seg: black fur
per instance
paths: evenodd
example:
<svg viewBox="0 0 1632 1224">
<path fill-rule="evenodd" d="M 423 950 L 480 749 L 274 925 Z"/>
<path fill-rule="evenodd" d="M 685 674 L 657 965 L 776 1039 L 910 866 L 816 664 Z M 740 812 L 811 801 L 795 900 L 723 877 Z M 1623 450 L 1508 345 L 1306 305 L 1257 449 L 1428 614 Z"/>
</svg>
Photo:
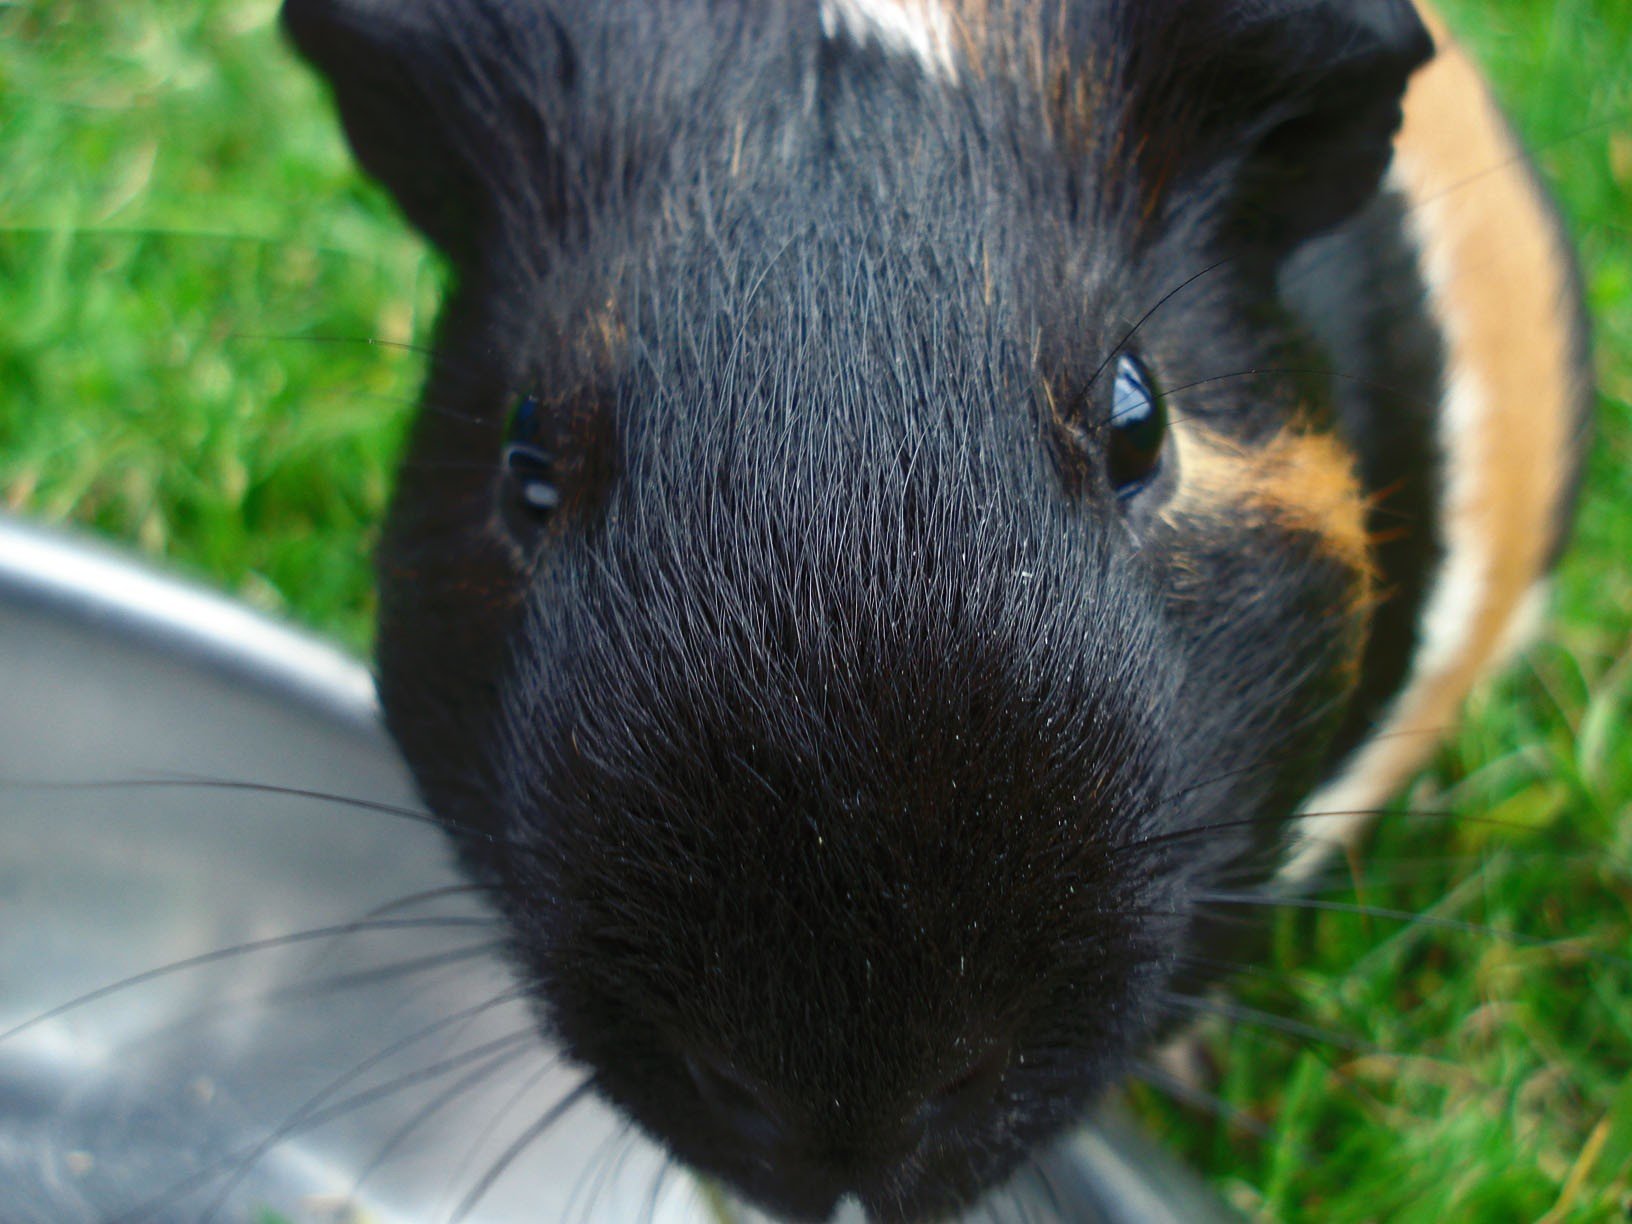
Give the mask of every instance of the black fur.
<svg viewBox="0 0 1632 1224">
<path fill-rule="evenodd" d="M 1201 934 L 1192 896 L 1222 877 L 1270 867 L 1282 819 L 1319 776 L 1365 625 L 1348 608 L 1356 577 L 1310 536 L 1183 498 L 1182 468 L 1123 505 L 1105 480 L 1102 453 L 1115 354 L 1137 350 L 1174 395 L 1172 408 L 1247 454 L 1312 408 L 1282 376 L 1214 377 L 1279 364 L 1309 338 L 1276 296 L 1273 273 L 1298 242 L 1341 221 L 1376 191 L 1406 74 L 1428 47 L 1406 4 L 1049 3 L 995 10 L 987 70 L 944 80 L 877 45 L 824 38 L 815 1 L 289 0 L 289 30 L 333 82 L 357 155 L 454 261 L 457 276 L 383 552 L 380 687 L 389 722 L 433 807 L 479 835 L 457 839 L 466 868 L 490 887 L 544 1026 L 593 1072 L 599 1088 L 686 1160 L 786 1216 L 820 1219 L 848 1192 L 880 1219 L 920 1218 L 972 1200 L 1073 1119 L 1163 1027 L 1158 995 Z M 501 457 L 511 404 L 537 394 L 563 505 L 536 526 L 508 511 Z"/>
</svg>

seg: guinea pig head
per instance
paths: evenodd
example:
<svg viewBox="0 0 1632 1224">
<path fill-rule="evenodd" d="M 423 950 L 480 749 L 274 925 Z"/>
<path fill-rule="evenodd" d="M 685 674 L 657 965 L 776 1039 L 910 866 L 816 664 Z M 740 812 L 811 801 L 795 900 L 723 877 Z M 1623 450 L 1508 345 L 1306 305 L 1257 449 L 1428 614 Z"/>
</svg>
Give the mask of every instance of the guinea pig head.
<svg viewBox="0 0 1632 1224">
<path fill-rule="evenodd" d="M 455 274 L 381 557 L 380 691 L 391 728 L 469 873 L 488 890 L 541 1021 L 608 1097 L 687 1162 L 788 1218 L 822 1219 L 848 1194 L 881 1220 L 932 1217 L 974 1200 L 1070 1123 L 1168 1022 L 1167 995 L 1209 935 L 1202 891 L 1269 871 L 1286 817 L 1319 774 L 1366 636 L 1370 581 L 1364 503 L 1317 394 L 1266 374 L 1301 342 L 1273 297 L 1278 261 L 1377 190 L 1406 74 L 1427 49 L 1408 7 L 1114 3 L 917 7 L 926 43 L 892 36 L 885 3 L 290 2 L 285 16 L 299 46 L 330 77 L 357 154 L 449 258 Z"/>
</svg>

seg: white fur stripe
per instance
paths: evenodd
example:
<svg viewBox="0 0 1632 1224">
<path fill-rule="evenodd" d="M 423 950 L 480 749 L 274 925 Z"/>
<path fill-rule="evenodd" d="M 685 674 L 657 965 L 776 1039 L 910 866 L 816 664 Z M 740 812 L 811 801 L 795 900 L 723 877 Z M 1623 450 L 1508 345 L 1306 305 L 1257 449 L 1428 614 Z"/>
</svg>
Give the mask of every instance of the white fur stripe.
<svg viewBox="0 0 1632 1224">
<path fill-rule="evenodd" d="M 875 43 L 893 53 L 912 56 L 930 73 L 954 76 L 953 25 L 950 14 L 935 0 L 822 0 L 820 12 L 823 30 L 828 38 L 846 36 L 861 44 Z"/>
</svg>

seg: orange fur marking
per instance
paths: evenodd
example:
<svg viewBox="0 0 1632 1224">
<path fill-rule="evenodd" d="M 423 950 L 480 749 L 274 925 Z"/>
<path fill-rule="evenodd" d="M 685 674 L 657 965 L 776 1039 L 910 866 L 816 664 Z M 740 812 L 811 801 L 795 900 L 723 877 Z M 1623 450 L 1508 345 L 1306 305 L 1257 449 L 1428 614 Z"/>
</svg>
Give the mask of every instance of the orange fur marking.
<svg viewBox="0 0 1632 1224">
<path fill-rule="evenodd" d="M 1353 456 L 1331 435 L 1287 429 L 1260 447 L 1243 448 L 1189 421 L 1174 423 L 1173 434 L 1178 453 L 1180 490 L 1168 512 L 1178 517 L 1190 513 L 1213 520 L 1232 512 L 1289 532 L 1316 537 L 1323 552 L 1362 579 L 1368 589 L 1374 577 L 1372 548 L 1366 525 L 1367 504 L 1355 470 Z"/>
</svg>

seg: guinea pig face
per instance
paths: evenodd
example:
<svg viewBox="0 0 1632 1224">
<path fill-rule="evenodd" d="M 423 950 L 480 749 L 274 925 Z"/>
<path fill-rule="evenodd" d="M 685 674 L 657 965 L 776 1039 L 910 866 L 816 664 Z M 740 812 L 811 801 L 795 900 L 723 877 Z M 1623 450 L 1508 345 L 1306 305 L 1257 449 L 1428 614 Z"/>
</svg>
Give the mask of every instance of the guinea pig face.
<svg viewBox="0 0 1632 1224">
<path fill-rule="evenodd" d="M 432 2 L 390 7 L 305 0 L 286 9 L 297 43 L 331 78 L 358 155 L 453 261 L 456 277 L 382 557 L 381 690 L 391 728 L 471 875 L 490 890 L 543 1026 L 627 1113 L 687 1162 L 788 1218 L 823 1219 L 849 1194 L 880 1219 L 930 1218 L 972 1201 L 1073 1120 L 1164 1025 L 1162 997 L 1210 935 L 1196 893 L 1269 871 L 1282 821 L 1318 777 L 1365 638 L 1370 579 L 1363 502 L 1319 402 L 1268 375 L 1298 345 L 1273 300 L 1279 259 L 1376 190 L 1406 75 L 1427 49 L 1406 6 L 1264 5 L 1244 20 L 1223 3 L 934 6 Z M 929 22 L 903 43 L 883 13 Z"/>
</svg>

